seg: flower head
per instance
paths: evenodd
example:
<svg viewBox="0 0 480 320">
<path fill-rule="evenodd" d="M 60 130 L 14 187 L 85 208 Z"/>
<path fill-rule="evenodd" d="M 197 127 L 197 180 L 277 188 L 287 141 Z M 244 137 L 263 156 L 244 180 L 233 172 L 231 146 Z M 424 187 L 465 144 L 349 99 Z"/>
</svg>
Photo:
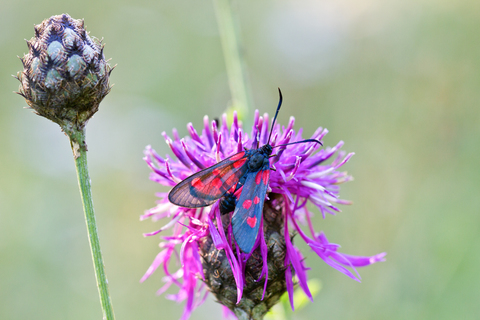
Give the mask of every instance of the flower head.
<svg viewBox="0 0 480 320">
<path fill-rule="evenodd" d="M 239 316 L 245 313 L 249 316 L 263 315 L 275 304 L 284 292 L 288 291 L 293 309 L 294 274 L 299 285 L 310 299 L 312 298 L 307 283 L 307 268 L 300 252 L 291 239 L 295 231 L 324 262 L 355 280 L 360 281 L 356 268 L 384 260 L 385 252 L 368 258 L 338 253 L 339 245 L 328 242 L 325 234 L 315 232 L 311 220 L 312 213 L 306 207 L 308 200 L 318 208 L 323 217 L 340 211 L 339 206 L 351 203 L 339 197 L 339 185 L 352 179 L 347 173 L 338 170 L 353 156 L 340 150 L 344 142 L 340 142 L 333 147 L 320 148 L 319 144 L 303 143 L 275 148 L 275 155 L 270 160 L 271 169 L 270 178 L 259 234 L 251 253 L 245 254 L 238 247 L 232 234 L 231 214 L 221 215 L 218 202 L 208 207 L 194 209 L 175 206 L 168 201 L 167 194 L 161 192 L 157 206 L 145 212 L 141 219 L 151 218 L 157 220 L 164 218 L 172 219 L 164 227 L 146 235 L 155 235 L 169 228 L 173 230 L 173 235 L 162 236 L 164 241 L 159 245 L 162 249 L 141 281 L 149 277 L 161 265 L 165 273 L 165 286 L 158 291 L 162 293 L 172 285 L 179 287 L 179 294 L 167 296 L 176 301 L 186 300 L 186 306 L 182 319 L 187 319 L 195 307 L 204 301 L 207 289 L 214 294 L 219 302 Z M 165 186 L 173 186 L 191 175 L 241 151 L 245 148 L 256 148 L 268 142 L 269 116 L 265 113 L 262 118 L 256 110 L 252 132 L 245 134 L 234 112 L 233 124 L 228 128 L 225 114 L 220 125 L 205 116 L 201 135 L 194 128 L 190 122 L 187 126 L 190 136 L 180 139 L 177 132 L 173 130 L 173 137 L 163 134 L 176 159 L 160 157 L 149 145 L 145 151 L 145 160 L 152 171 L 150 179 Z M 295 133 L 293 116 L 285 128 L 275 124 L 272 131 L 270 143 L 273 147 L 302 140 L 302 129 Z M 173 273 L 169 268 L 177 252 L 182 267 Z M 317 128 L 311 139 L 322 140 L 327 133 L 327 129 Z"/>
<path fill-rule="evenodd" d="M 89 36 L 85 29 L 83 20 L 72 19 L 67 13 L 51 17 L 35 27 L 35 36 L 27 42 L 29 52 L 21 60 L 25 70 L 17 74 L 17 78 L 21 83 L 19 93 L 25 98 L 28 105 L 38 114 L 59 124 L 67 134 L 73 126 L 81 130 L 97 110 L 100 103 L 110 90 L 109 77 L 112 69 L 105 60 L 103 52 L 103 46 L 99 40 Z"/>
</svg>

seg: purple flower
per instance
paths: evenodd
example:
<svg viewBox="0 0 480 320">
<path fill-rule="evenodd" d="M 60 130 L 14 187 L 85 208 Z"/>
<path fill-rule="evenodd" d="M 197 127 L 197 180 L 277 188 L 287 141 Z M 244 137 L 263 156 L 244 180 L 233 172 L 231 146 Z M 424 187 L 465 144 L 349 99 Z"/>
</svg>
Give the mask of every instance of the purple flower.
<svg viewBox="0 0 480 320">
<path fill-rule="evenodd" d="M 241 313 L 255 312 L 266 313 L 271 306 L 276 303 L 283 292 L 288 291 L 293 309 L 293 299 L 294 275 L 307 296 L 312 299 L 307 283 L 307 268 L 300 252 L 292 242 L 291 233 L 296 232 L 324 262 L 356 281 L 361 281 L 356 268 L 384 260 L 385 252 L 371 257 L 352 256 L 338 252 L 340 245 L 329 243 L 324 233 L 315 233 L 311 220 L 312 213 L 306 207 L 308 200 L 317 207 L 323 216 L 340 212 L 339 206 L 351 203 L 339 198 L 339 185 L 352 179 L 347 173 L 339 170 L 353 155 L 340 150 L 343 144 L 341 140 L 335 147 L 322 148 L 317 144 L 303 143 L 275 148 L 276 156 L 272 157 L 269 187 L 264 207 L 262 224 L 253 251 L 248 254 L 241 252 L 235 244 L 230 223 L 230 215 L 221 216 L 218 202 L 209 207 L 194 209 L 175 206 L 168 201 L 166 193 L 158 193 L 160 199 L 155 207 L 145 212 L 141 219 L 151 218 L 155 221 L 164 218 L 171 218 L 165 226 L 147 236 L 155 235 L 167 229 L 173 229 L 173 235 L 162 236 L 161 250 L 141 281 L 145 281 L 159 266 L 163 267 L 165 285 L 157 292 L 161 294 L 173 285 L 179 288 L 178 293 L 166 297 L 179 302 L 186 299 L 186 306 L 181 319 L 188 319 L 193 309 L 205 300 L 207 292 L 211 291 L 225 307 L 223 311 L 231 309 L 238 317 Z M 172 186 L 193 174 L 247 148 L 254 148 L 267 142 L 269 122 L 268 113 L 261 118 L 256 110 L 253 128 L 249 136 L 244 132 L 234 112 L 232 127 L 227 126 L 226 115 L 222 116 L 221 126 L 205 117 L 201 136 L 189 122 L 187 126 L 190 136 L 180 139 L 175 129 L 172 138 L 163 133 L 165 139 L 177 159 L 162 158 L 150 146 L 146 147 L 144 159 L 152 170 L 150 179 L 163 185 Z M 292 116 L 286 128 L 275 124 L 270 144 L 274 146 L 302 140 L 302 130 L 293 131 L 294 119 Z M 320 140 L 329 132 L 319 127 L 310 138 Z M 170 270 L 173 260 L 179 260 L 180 268 L 174 271 Z"/>
</svg>

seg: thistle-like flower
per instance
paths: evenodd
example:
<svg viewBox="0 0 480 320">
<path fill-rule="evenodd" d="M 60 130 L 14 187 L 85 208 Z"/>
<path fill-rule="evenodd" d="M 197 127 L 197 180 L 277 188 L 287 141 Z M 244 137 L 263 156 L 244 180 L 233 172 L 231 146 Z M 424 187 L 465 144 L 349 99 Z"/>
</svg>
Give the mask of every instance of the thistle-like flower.
<svg viewBox="0 0 480 320">
<path fill-rule="evenodd" d="M 110 90 L 109 77 L 112 69 L 105 60 L 103 52 L 103 46 L 99 40 L 89 36 L 85 29 L 83 20 L 72 19 L 68 14 L 62 14 L 50 18 L 35 26 L 35 36 L 27 42 L 29 52 L 21 58 L 24 68 L 23 72 L 17 74 L 17 78 L 21 83 L 18 93 L 25 98 L 27 103 L 38 114 L 59 124 L 67 134 L 74 128 L 77 130 L 83 129 L 86 123 L 98 109 L 99 104 Z"/>
<path fill-rule="evenodd" d="M 323 232 L 315 233 L 311 220 L 313 213 L 308 210 L 306 205 L 309 201 L 319 209 L 323 217 L 341 211 L 337 206 L 351 203 L 339 198 L 339 184 L 351 180 L 350 176 L 338 170 L 353 156 L 340 150 L 343 144 L 342 140 L 336 146 L 320 149 L 318 144 L 304 143 L 279 148 L 270 160 L 271 167 L 269 187 L 263 210 L 262 224 L 253 250 L 248 255 L 240 251 L 232 234 L 231 214 L 221 215 L 218 201 L 210 207 L 194 209 L 175 206 L 169 202 L 166 193 L 160 193 L 157 206 L 145 212 L 141 219 L 151 218 L 155 221 L 164 218 L 171 218 L 170 222 L 160 229 L 147 235 L 155 235 L 169 228 L 173 230 L 172 235 L 162 237 L 161 250 L 141 281 L 145 281 L 159 266 L 163 267 L 165 284 L 157 293 L 163 293 L 172 285 L 179 286 L 178 294 L 166 296 L 175 301 L 187 300 L 182 319 L 188 319 L 193 309 L 204 301 L 207 290 L 213 293 L 228 314 L 232 312 L 240 319 L 261 319 L 287 290 L 292 308 L 294 282 L 298 283 L 308 297 L 312 298 L 307 282 L 307 269 L 300 251 L 293 244 L 293 234 L 297 233 L 324 262 L 356 281 L 361 281 L 355 268 L 369 265 L 384 260 L 385 252 L 369 257 L 347 255 L 339 252 L 339 245 L 329 242 Z M 145 160 L 152 171 L 150 179 L 163 185 L 172 186 L 191 175 L 243 150 L 244 147 L 256 148 L 257 142 L 264 145 L 268 140 L 269 115 L 260 116 L 256 110 L 253 128 L 250 135 L 245 134 L 234 113 L 233 123 L 229 129 L 224 114 L 220 128 L 215 121 L 209 122 L 208 117 L 204 117 L 204 128 L 200 136 L 190 122 L 187 126 L 190 136 L 181 140 L 177 132 L 173 130 L 173 139 L 163 132 L 165 139 L 177 159 L 162 158 L 148 145 L 145 151 Z M 293 131 L 294 119 L 292 116 L 286 128 L 276 124 L 272 129 L 271 146 L 301 141 L 302 130 Z M 319 127 L 311 138 L 321 140 L 329 132 Z M 178 255 L 182 267 L 175 271 L 170 270 L 172 261 Z"/>
</svg>

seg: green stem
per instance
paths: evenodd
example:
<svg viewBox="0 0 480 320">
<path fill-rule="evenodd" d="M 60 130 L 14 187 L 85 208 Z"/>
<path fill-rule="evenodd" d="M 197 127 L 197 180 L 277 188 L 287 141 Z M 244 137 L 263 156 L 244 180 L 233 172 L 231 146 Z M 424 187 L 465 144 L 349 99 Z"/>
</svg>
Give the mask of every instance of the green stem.
<svg viewBox="0 0 480 320">
<path fill-rule="evenodd" d="M 237 110 L 239 116 L 246 116 L 249 112 L 253 110 L 253 100 L 250 93 L 247 76 L 245 69 L 243 56 L 241 52 L 241 40 L 240 40 L 238 24 L 233 13 L 231 0 L 213 0 L 221 39 L 230 89 L 232 96 L 232 103 L 231 108 Z"/>
<path fill-rule="evenodd" d="M 114 314 L 108 289 L 108 282 L 106 276 L 97 230 L 96 222 L 92 198 L 90 181 L 87 164 L 87 149 L 85 141 L 85 129 L 72 130 L 69 133 L 70 140 L 75 160 L 77 174 L 81 196 L 83 204 L 87 228 L 91 250 L 97 284 L 100 297 L 103 314 L 103 319 L 110 320 L 114 320 Z"/>
</svg>

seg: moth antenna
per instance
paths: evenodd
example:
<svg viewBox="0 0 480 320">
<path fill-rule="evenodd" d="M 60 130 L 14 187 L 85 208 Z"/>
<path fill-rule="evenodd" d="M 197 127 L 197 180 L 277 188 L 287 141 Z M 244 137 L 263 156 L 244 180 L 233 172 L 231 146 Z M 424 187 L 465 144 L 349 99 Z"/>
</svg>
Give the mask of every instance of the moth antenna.
<svg viewBox="0 0 480 320">
<path fill-rule="evenodd" d="M 289 145 L 302 143 L 313 142 L 320 144 L 322 147 L 323 145 L 319 140 L 313 139 L 305 139 L 305 140 L 293 142 L 291 143 L 276 145 L 271 148 L 273 148 L 282 146 L 286 146 Z"/>
<path fill-rule="evenodd" d="M 271 125 L 269 137 L 267 143 L 268 145 L 270 141 L 270 140 L 273 130 L 276 120 L 277 116 L 282 104 L 283 99 L 282 94 L 280 88 L 278 88 L 279 94 L 279 101 L 274 118 L 272 122 L 272 127 Z"/>
</svg>

